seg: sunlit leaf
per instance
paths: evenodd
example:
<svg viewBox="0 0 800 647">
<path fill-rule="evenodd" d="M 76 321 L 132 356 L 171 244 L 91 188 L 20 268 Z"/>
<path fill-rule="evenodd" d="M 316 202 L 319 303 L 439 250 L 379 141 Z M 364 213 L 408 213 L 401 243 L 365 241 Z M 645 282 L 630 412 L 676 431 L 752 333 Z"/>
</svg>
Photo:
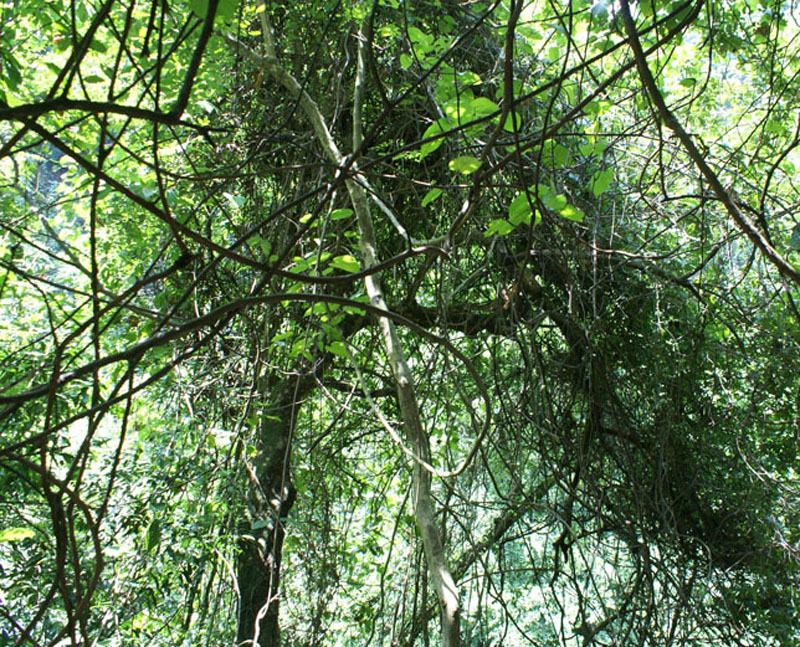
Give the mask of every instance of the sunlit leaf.
<svg viewBox="0 0 800 647">
<path fill-rule="evenodd" d="M 517 196 L 509 205 L 509 220 L 512 224 L 517 225 L 524 223 L 529 224 L 532 216 L 531 201 L 534 198 L 523 192 Z"/>
<path fill-rule="evenodd" d="M 360 263 L 351 255 L 347 254 L 345 255 L 337 256 L 332 259 L 329 264 L 330 266 L 344 271 L 350 273 L 355 273 L 361 271 Z"/>
<path fill-rule="evenodd" d="M 582 222 L 585 216 L 584 212 L 583 212 L 572 205 L 567 205 L 559 211 L 559 215 L 564 218 L 571 221 L 578 222 Z"/>
<path fill-rule="evenodd" d="M 461 156 L 450 161 L 448 165 L 450 169 L 465 175 L 469 175 L 475 171 L 481 166 L 481 162 L 477 158 L 469 156 Z"/>
<path fill-rule="evenodd" d="M 340 341 L 336 341 L 326 345 L 326 349 L 333 354 L 343 358 L 348 359 L 349 357 L 347 350 L 344 343 Z"/>
<path fill-rule="evenodd" d="M 351 217 L 354 213 L 352 209 L 346 208 L 340 208 L 332 211 L 330 215 L 330 220 L 343 220 Z"/>
<path fill-rule="evenodd" d="M 490 221 L 489 226 L 484 234 L 487 237 L 493 235 L 505 236 L 514 230 L 515 226 L 505 219 L 495 219 Z"/>
<path fill-rule="evenodd" d="M 471 103 L 471 108 L 478 116 L 482 116 L 500 111 L 499 106 L 493 101 L 484 97 L 477 97 Z"/>
<path fill-rule="evenodd" d="M 438 188 L 433 188 L 428 191 L 421 201 L 421 205 L 424 207 L 431 203 L 439 197 L 442 193 L 442 189 Z"/>
<path fill-rule="evenodd" d="M 440 135 L 452 128 L 452 123 L 447 118 L 442 118 L 431 124 L 425 131 L 422 136 L 423 140 Z M 423 143 L 420 150 L 422 158 L 438 149 L 444 143 L 444 136 L 437 139 Z"/>
<path fill-rule="evenodd" d="M 13 527 L 0 530 L 0 542 L 14 542 L 33 537 L 35 534 L 35 530 L 28 528 Z"/>
<path fill-rule="evenodd" d="M 239 0 L 219 0 L 215 20 L 223 20 L 233 16 L 238 5 Z M 189 7 L 194 14 L 203 19 L 205 18 L 208 11 L 209 0 L 189 0 Z"/>
<path fill-rule="evenodd" d="M 521 119 L 519 115 L 515 113 L 509 113 L 506 117 L 503 125 L 503 129 L 509 132 L 519 131 L 521 127 Z"/>
</svg>

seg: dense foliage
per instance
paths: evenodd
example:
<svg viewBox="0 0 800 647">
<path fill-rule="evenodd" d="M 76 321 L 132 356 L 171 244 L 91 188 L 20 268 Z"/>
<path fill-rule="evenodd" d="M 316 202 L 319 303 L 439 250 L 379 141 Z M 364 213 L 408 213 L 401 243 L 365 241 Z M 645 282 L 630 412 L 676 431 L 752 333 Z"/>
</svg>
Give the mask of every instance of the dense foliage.
<svg viewBox="0 0 800 647">
<path fill-rule="evenodd" d="M 796 175 L 800 160 L 800 6 L 775 0 L 357 1 L 276 3 L 246 0 L 14 0 L 0 8 L 0 645 L 430 645 L 800 645 L 800 489 L 797 458 L 800 439 L 800 226 Z"/>
</svg>

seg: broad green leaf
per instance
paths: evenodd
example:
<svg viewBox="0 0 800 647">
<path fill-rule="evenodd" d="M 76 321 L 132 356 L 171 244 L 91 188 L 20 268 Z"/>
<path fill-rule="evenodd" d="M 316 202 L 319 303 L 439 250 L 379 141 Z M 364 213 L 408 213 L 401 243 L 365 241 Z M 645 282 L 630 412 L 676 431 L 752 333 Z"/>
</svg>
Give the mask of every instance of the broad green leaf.
<svg viewBox="0 0 800 647">
<path fill-rule="evenodd" d="M 568 220 L 576 222 L 582 222 L 585 216 L 584 212 L 583 212 L 572 205 L 567 205 L 559 211 L 559 215 Z"/>
<path fill-rule="evenodd" d="M 353 215 L 353 210 L 348 208 L 340 208 L 332 211 L 330 215 L 330 220 L 341 220 L 346 219 Z"/>
<path fill-rule="evenodd" d="M 336 325 L 332 325 L 324 323 L 322 323 L 321 326 L 326 338 L 332 341 L 342 341 L 343 337 L 341 332 Z M 345 317 L 338 315 L 330 320 L 332 320 L 336 317 L 339 321 Z M 337 309 L 339 308 L 338 304 L 329 304 L 332 305 L 336 305 Z"/>
<path fill-rule="evenodd" d="M 484 234 L 485 238 L 497 234 L 495 235 L 505 236 L 514 230 L 515 226 L 505 219 L 495 219 L 490 221 L 489 226 Z"/>
<path fill-rule="evenodd" d="M 35 530 L 28 528 L 13 527 L 0 530 L 0 542 L 14 542 L 33 537 L 35 534 Z"/>
<path fill-rule="evenodd" d="M 355 273 L 361 271 L 360 263 L 351 255 L 347 254 L 345 255 L 337 256 L 332 259 L 329 264 L 330 266 L 344 271 L 350 273 Z"/>
<path fill-rule="evenodd" d="M 532 216 L 531 203 L 534 197 L 523 192 L 516 196 L 509 206 L 509 221 L 516 226 L 522 223 L 529 224 Z"/>
<path fill-rule="evenodd" d="M 312 261 L 298 257 L 292 257 L 293 265 L 290 270 L 295 273 L 299 273 L 303 272 L 309 268 L 312 262 Z"/>
<path fill-rule="evenodd" d="M 569 150 L 564 146 L 560 144 L 554 144 L 550 147 L 549 158 L 556 167 L 564 168 L 567 164 L 569 159 Z"/>
<path fill-rule="evenodd" d="M 500 110 L 499 106 L 493 101 L 484 97 L 476 97 L 471 103 L 471 109 L 474 111 L 476 115 L 481 116 L 494 113 Z"/>
<path fill-rule="evenodd" d="M 452 128 L 452 123 L 446 118 L 442 118 L 431 124 L 424 132 L 422 138 L 424 140 L 435 136 L 445 132 Z M 440 137 L 434 140 L 423 143 L 420 150 L 421 158 L 424 157 L 438 149 L 444 142 L 445 137 Z"/>
<path fill-rule="evenodd" d="M 466 71 L 458 74 L 458 78 L 461 83 L 466 86 L 479 85 L 482 83 L 481 77 L 477 74 L 471 71 Z"/>
<path fill-rule="evenodd" d="M 335 341 L 327 345 L 325 349 L 333 354 L 343 358 L 348 359 L 349 357 L 345 346 L 343 342 L 339 341 Z"/>
<path fill-rule="evenodd" d="M 562 194 L 556 194 L 552 191 L 549 191 L 542 196 L 540 193 L 540 196 L 547 207 L 554 211 L 561 211 L 567 204 L 567 198 Z"/>
<path fill-rule="evenodd" d="M 461 123 L 467 116 L 470 105 L 470 101 L 459 98 L 459 100 L 453 100 L 444 106 L 444 112 L 450 120 L 456 123 Z"/>
<path fill-rule="evenodd" d="M 409 38 L 414 45 L 418 47 L 424 54 L 430 47 L 431 38 L 415 26 L 410 26 L 408 29 Z"/>
<path fill-rule="evenodd" d="M 424 207 L 426 206 L 438 198 L 442 193 L 442 189 L 438 188 L 434 188 L 429 190 L 423 198 L 420 204 Z"/>
<path fill-rule="evenodd" d="M 519 115 L 515 113 L 509 113 L 506 117 L 503 125 L 503 129 L 509 132 L 513 132 L 516 130 L 520 130 L 521 126 L 521 119 Z"/>
<path fill-rule="evenodd" d="M 223 20 L 233 16 L 238 5 L 239 0 L 219 0 L 215 20 Z M 192 12 L 203 20 L 208 12 L 208 0 L 189 0 L 189 6 Z"/>
<path fill-rule="evenodd" d="M 450 161 L 448 165 L 450 169 L 465 175 L 468 175 L 474 172 L 481 166 L 481 162 L 477 158 L 469 156 L 461 156 Z"/>
<path fill-rule="evenodd" d="M 406 53 L 400 54 L 400 64 L 403 69 L 408 69 L 412 65 L 413 61 L 412 57 Z"/>
<path fill-rule="evenodd" d="M 608 189 L 613 178 L 613 169 L 609 168 L 607 169 L 598 171 L 594 174 L 592 188 L 594 196 L 598 197 Z"/>
<path fill-rule="evenodd" d="M 316 314 L 327 314 L 328 312 L 337 310 L 340 307 L 339 304 L 323 302 L 317 302 L 310 307 L 307 312 L 309 314 L 313 313 Z"/>
</svg>

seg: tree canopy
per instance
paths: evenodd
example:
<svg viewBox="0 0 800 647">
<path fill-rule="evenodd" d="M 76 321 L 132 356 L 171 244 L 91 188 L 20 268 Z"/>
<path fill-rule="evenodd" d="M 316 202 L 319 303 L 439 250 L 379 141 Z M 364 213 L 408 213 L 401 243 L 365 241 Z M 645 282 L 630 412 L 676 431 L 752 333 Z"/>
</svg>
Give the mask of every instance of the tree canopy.
<svg viewBox="0 0 800 647">
<path fill-rule="evenodd" d="M 387 646 L 800 645 L 800 311 L 800 185 L 800 6 L 775 0 L 529 0 L 330 0 L 283 3 L 260 0 L 13 0 L 0 13 L 0 645 L 111 647 L 119 645 Z"/>
</svg>

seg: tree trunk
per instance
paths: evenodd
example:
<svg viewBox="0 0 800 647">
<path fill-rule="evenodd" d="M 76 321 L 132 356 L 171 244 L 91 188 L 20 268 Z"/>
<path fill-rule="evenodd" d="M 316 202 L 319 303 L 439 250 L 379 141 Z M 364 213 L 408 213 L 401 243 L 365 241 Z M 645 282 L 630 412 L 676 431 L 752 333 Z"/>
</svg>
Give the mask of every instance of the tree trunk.
<svg viewBox="0 0 800 647">
<path fill-rule="evenodd" d="M 237 625 L 237 642 L 241 645 L 264 647 L 275 647 L 280 644 L 279 618 L 280 582 L 280 571 L 285 530 L 284 522 L 295 501 L 296 492 L 291 481 L 290 464 L 292 438 L 299 400 L 302 395 L 298 384 L 294 381 L 283 383 L 280 387 L 275 406 L 263 412 L 260 423 L 259 452 L 247 469 L 250 480 L 248 502 L 249 518 L 242 529 L 239 542 L 240 551 L 237 562 L 237 582 L 239 594 L 239 609 Z"/>
</svg>

